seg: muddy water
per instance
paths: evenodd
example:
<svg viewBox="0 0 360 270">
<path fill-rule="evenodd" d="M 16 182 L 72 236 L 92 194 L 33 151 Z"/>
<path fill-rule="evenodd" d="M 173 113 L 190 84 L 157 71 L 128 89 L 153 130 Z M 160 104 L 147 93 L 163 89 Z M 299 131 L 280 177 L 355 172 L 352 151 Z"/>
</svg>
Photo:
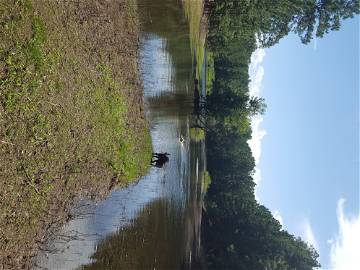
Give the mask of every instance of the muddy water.
<svg viewBox="0 0 360 270">
<path fill-rule="evenodd" d="M 200 251 L 200 230 L 203 192 L 202 184 L 205 167 L 205 141 L 191 141 L 189 131 L 193 121 L 192 108 L 194 85 L 192 59 L 187 24 L 177 0 L 141 0 L 139 4 L 142 22 L 140 63 L 144 89 L 147 116 L 151 126 L 151 134 L 154 152 L 170 152 L 169 161 L 163 168 L 151 168 L 148 174 L 137 183 L 125 189 L 114 190 L 107 199 L 99 203 L 81 201 L 74 210 L 74 218 L 65 225 L 53 238 L 37 259 L 38 268 L 59 269 L 187 269 L 197 264 Z M 180 142 L 180 136 L 185 140 Z"/>
</svg>

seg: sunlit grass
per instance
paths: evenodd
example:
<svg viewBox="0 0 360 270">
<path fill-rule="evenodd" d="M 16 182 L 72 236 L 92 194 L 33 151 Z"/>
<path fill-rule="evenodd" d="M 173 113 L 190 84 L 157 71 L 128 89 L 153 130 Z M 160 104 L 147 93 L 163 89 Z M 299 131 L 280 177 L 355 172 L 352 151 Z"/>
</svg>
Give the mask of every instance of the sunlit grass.
<svg viewBox="0 0 360 270">
<path fill-rule="evenodd" d="M 196 142 L 198 142 L 204 139 L 205 137 L 205 131 L 203 129 L 199 128 L 190 128 L 190 139 Z"/>
<path fill-rule="evenodd" d="M 83 15 L 89 24 L 80 24 L 75 10 L 80 12 L 73 2 L 59 1 L 2 0 L 0 4 L 0 195 L 0 266 L 12 265 L 11 269 L 20 269 L 28 263 L 37 245 L 45 239 L 45 231 L 56 223 L 63 222 L 66 211 L 75 198 L 82 196 L 97 198 L 104 196 L 116 184 L 123 186 L 145 174 L 149 167 L 152 149 L 150 136 L 142 107 L 142 98 L 137 79 L 137 41 L 138 21 L 135 0 L 126 1 L 117 23 L 125 25 L 126 31 L 116 33 L 127 37 L 127 43 L 115 42 L 112 48 L 108 41 L 115 38 L 114 32 L 101 23 L 96 26 L 103 31 L 101 36 L 93 36 L 94 20 L 105 21 L 98 17 L 86 18 L 86 9 Z M 80 2 L 91 11 L 93 2 Z M 58 10 L 67 11 L 68 16 Z M 122 50 L 129 53 L 119 55 Z M 104 10 L 102 15 L 108 16 Z"/>
<path fill-rule="evenodd" d="M 211 183 L 211 179 L 210 175 L 208 171 L 204 171 L 203 176 L 203 191 L 206 192 L 207 192 L 209 188 Z"/>
<path fill-rule="evenodd" d="M 189 22 L 190 38 L 190 42 L 191 48 L 192 53 L 195 54 L 196 64 L 196 77 L 199 79 L 202 73 L 202 64 L 204 60 L 205 45 L 206 39 L 206 34 L 207 29 L 206 25 L 205 18 L 203 18 L 203 7 L 204 3 L 203 0 L 184 0 L 184 11 L 187 18 Z"/>
<path fill-rule="evenodd" d="M 205 73 L 206 79 L 206 88 L 207 92 L 211 91 L 212 85 L 215 78 L 214 68 L 213 57 L 212 53 L 205 49 L 206 47 L 206 42 L 208 27 L 208 18 L 203 14 L 203 10 L 204 0 L 183 0 L 184 11 L 189 23 L 190 39 L 190 43 L 191 49 L 193 56 L 196 61 L 196 66 L 195 75 L 198 80 L 201 81 L 204 58 L 206 57 L 206 69 Z"/>
</svg>

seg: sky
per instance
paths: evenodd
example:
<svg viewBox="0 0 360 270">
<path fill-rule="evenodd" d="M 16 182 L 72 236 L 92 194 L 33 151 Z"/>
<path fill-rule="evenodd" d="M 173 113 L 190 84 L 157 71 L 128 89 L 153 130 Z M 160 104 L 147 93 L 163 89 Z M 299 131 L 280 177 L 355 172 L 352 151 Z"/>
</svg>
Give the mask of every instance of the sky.
<svg viewBox="0 0 360 270">
<path fill-rule="evenodd" d="M 309 45 L 303 45 L 298 37 L 292 34 L 284 38 L 276 45 L 267 49 L 259 49 L 253 53 L 249 69 L 251 94 L 264 97 L 267 105 L 267 113 L 252 120 L 253 138 L 249 143 L 256 161 L 256 170 L 254 178 L 257 184 L 256 197 L 259 202 L 269 208 L 286 230 L 295 235 L 300 236 L 318 250 L 322 269 L 347 270 L 359 269 L 360 259 L 357 253 L 360 249 L 359 180 L 359 16 L 343 22 L 340 31 L 331 32 L 321 39 L 314 39 Z"/>
</svg>

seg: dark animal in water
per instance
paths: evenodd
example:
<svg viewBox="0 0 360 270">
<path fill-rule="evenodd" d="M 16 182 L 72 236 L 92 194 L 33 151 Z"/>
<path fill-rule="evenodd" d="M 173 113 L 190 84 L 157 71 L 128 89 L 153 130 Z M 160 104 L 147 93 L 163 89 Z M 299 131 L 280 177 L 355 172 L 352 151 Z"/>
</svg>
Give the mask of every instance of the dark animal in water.
<svg viewBox="0 0 360 270">
<path fill-rule="evenodd" d="M 170 154 L 166 152 L 164 153 L 154 153 L 152 154 L 151 165 L 158 168 L 162 168 L 163 167 L 165 163 L 169 161 L 168 155 L 170 155 Z"/>
</svg>

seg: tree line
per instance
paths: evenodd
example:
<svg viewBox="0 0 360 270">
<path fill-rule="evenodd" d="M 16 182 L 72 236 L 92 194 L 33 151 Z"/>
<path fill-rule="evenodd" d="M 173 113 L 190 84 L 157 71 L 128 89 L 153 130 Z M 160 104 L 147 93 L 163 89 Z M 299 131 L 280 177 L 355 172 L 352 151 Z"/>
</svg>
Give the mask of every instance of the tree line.
<svg viewBox="0 0 360 270">
<path fill-rule="evenodd" d="M 202 227 L 202 239 L 205 262 L 204 269 L 312 269 L 320 266 L 317 251 L 302 240 L 284 230 L 268 209 L 257 202 L 254 193 L 255 184 L 253 178 L 255 163 L 247 141 L 251 138 L 251 116 L 265 112 L 266 106 L 262 98 L 249 96 L 249 79 L 248 70 L 252 53 L 259 47 L 269 47 L 277 43 L 283 37 L 292 32 L 296 33 L 305 45 L 314 37 L 322 37 L 330 31 L 339 29 L 342 21 L 359 13 L 359 0 L 281 0 L 275 1 L 217 0 L 210 13 L 207 46 L 213 57 L 215 78 L 206 100 L 207 114 L 207 152 L 208 170 L 212 180 L 205 199 L 204 216 Z"/>
</svg>

